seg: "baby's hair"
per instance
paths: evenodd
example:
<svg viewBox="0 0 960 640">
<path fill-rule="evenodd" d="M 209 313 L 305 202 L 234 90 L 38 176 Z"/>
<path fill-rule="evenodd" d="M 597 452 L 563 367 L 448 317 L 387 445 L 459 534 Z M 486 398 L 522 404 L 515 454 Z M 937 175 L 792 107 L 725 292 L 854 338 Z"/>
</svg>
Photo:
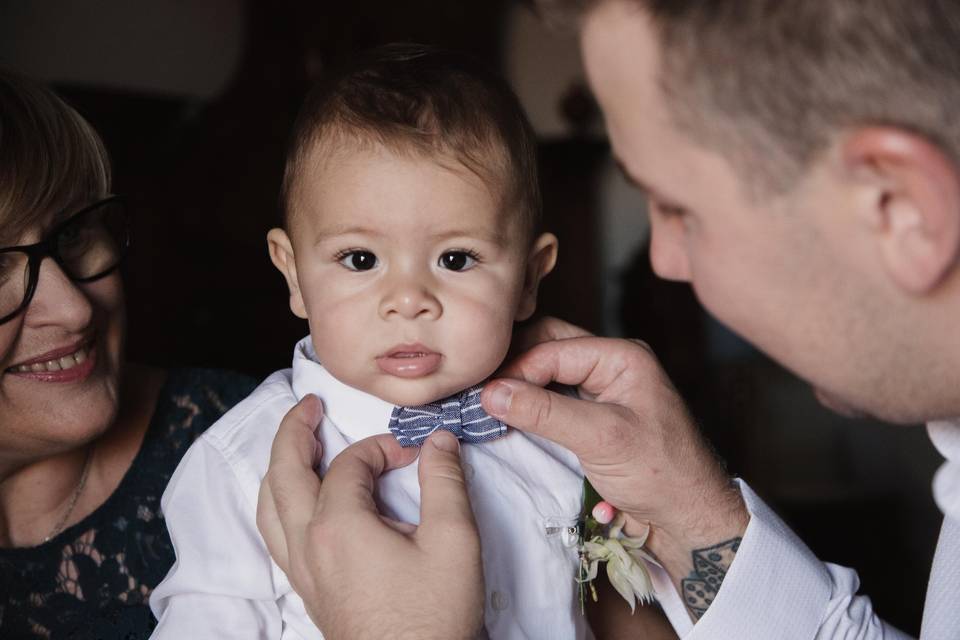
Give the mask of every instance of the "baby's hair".
<svg viewBox="0 0 960 640">
<path fill-rule="evenodd" d="M 293 211 L 294 194 L 308 158 L 318 149 L 326 159 L 342 148 L 382 145 L 394 153 L 412 153 L 428 157 L 452 157 L 478 176 L 501 197 L 502 207 L 515 209 L 529 238 L 540 223 L 541 199 L 538 181 L 535 135 L 516 96 L 504 80 L 468 56 L 428 46 L 413 44 L 390 44 L 366 52 L 344 68 L 325 75 L 309 93 L 295 123 L 288 151 L 281 193 L 281 204 L 285 226 L 290 222 Z"/>
</svg>

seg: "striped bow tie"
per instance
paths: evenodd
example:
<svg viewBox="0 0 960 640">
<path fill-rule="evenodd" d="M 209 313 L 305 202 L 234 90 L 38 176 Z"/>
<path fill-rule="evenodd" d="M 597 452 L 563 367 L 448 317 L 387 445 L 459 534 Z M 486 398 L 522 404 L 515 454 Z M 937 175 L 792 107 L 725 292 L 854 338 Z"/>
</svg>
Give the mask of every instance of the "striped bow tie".
<svg viewBox="0 0 960 640">
<path fill-rule="evenodd" d="M 479 385 L 470 388 L 460 393 L 429 404 L 415 407 L 395 407 L 390 418 L 389 429 L 395 436 L 402 447 L 419 447 L 428 436 L 438 429 L 449 431 L 459 439 L 468 443 L 481 443 L 496 439 L 506 434 L 506 424 L 488 415 L 482 408 L 479 396 L 483 387 Z"/>
</svg>

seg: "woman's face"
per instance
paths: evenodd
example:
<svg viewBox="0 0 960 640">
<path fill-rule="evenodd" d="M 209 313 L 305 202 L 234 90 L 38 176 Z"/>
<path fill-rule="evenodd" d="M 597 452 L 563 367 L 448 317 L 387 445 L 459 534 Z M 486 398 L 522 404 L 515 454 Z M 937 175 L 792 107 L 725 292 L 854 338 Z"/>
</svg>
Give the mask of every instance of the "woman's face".
<svg viewBox="0 0 960 640">
<path fill-rule="evenodd" d="M 15 465 L 62 452 L 83 444 L 102 433 L 113 423 L 117 414 L 125 330 L 125 313 L 121 277 L 116 271 L 90 283 L 75 283 L 68 278 L 54 260 L 47 258 L 42 261 L 35 293 L 30 304 L 22 313 L 0 326 L 0 466 Z M 42 239 L 43 231 L 36 229 L 17 239 L 16 245 L 33 243 Z"/>
</svg>

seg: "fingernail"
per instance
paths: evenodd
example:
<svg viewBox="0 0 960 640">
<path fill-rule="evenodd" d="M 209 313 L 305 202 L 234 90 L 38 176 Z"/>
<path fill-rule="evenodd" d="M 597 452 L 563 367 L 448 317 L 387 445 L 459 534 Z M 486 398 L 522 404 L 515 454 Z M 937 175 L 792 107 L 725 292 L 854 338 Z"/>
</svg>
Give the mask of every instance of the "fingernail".
<svg viewBox="0 0 960 640">
<path fill-rule="evenodd" d="M 305 407 L 308 412 L 308 419 L 315 421 L 319 419 L 320 402 L 317 396 L 313 394 L 307 394 L 301 399 L 301 404 Z"/>
<path fill-rule="evenodd" d="M 433 446 L 439 450 L 450 453 L 459 453 L 459 442 L 457 438 L 448 432 L 444 431 L 438 431 L 429 437 L 429 441 Z"/>
<path fill-rule="evenodd" d="M 485 407 L 490 414 L 496 417 L 503 417 L 509 412 L 513 391 L 511 387 L 504 383 L 494 383 L 490 391 L 487 396 L 487 402 Z"/>
<path fill-rule="evenodd" d="M 601 501 L 596 504 L 593 509 L 592 512 L 593 517 L 601 524 L 605 525 L 611 523 L 616 514 L 616 509 L 611 505 L 605 501 Z"/>
<path fill-rule="evenodd" d="M 323 413 L 322 408 L 322 403 L 316 395 L 312 394 L 306 394 L 301 401 L 302 405 L 307 407 L 308 413 L 306 417 L 308 421 L 316 425 L 318 431 Z"/>
</svg>

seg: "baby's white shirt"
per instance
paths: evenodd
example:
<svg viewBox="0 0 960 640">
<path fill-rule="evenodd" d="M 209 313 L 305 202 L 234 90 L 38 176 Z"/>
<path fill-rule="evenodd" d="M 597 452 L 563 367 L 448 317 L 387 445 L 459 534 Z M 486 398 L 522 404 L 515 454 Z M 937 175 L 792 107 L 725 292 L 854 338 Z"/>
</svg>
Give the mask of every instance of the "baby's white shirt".
<svg viewBox="0 0 960 640">
<path fill-rule="evenodd" d="M 292 368 L 273 373 L 249 396 L 224 415 L 190 447 L 165 490 L 161 505 L 176 554 L 176 563 L 150 597 L 150 605 L 159 622 L 152 638 L 182 640 L 186 638 L 247 638 L 322 639 L 286 577 L 270 557 L 255 522 L 259 486 L 267 470 L 272 442 L 282 417 L 302 396 L 313 392 L 324 402 L 324 416 L 319 434 L 323 447 L 322 474 L 336 455 L 353 442 L 374 434 L 387 433 L 393 405 L 339 382 L 318 363 L 308 336 L 296 344 Z M 472 506 L 480 533 L 486 590 L 485 631 L 490 638 L 593 638 L 580 611 L 574 577 L 578 563 L 575 528 L 581 507 L 582 472 L 575 455 L 550 441 L 511 429 L 505 437 L 489 443 L 462 446 L 462 458 Z M 382 510 L 391 517 L 416 524 L 419 520 L 419 488 L 416 463 L 384 474 L 377 487 Z"/>
</svg>

